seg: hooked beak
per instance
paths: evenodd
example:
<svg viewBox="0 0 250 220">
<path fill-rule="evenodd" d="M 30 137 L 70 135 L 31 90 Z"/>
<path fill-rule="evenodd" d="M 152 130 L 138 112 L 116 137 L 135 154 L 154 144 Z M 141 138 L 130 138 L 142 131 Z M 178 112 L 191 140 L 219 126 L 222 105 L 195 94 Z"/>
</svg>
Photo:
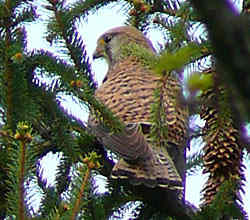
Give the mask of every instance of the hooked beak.
<svg viewBox="0 0 250 220">
<path fill-rule="evenodd" d="M 106 56 L 105 55 L 104 44 L 105 43 L 99 40 L 97 47 L 93 54 L 93 59 L 97 59 L 98 58 Z"/>
<path fill-rule="evenodd" d="M 97 59 L 104 56 L 103 50 L 98 50 L 98 48 L 94 51 L 93 55 L 93 59 Z"/>
</svg>

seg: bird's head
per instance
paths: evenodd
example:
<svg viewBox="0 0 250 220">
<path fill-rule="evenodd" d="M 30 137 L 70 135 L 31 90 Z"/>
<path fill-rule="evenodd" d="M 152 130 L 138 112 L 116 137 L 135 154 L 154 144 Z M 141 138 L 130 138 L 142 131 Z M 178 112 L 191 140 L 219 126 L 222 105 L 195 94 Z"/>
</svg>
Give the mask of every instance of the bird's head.
<svg viewBox="0 0 250 220">
<path fill-rule="evenodd" d="M 155 51 L 150 41 L 144 36 L 142 32 L 131 26 L 120 26 L 122 27 L 117 27 L 109 30 L 100 36 L 97 42 L 97 46 L 93 56 L 94 59 L 102 57 L 103 58 L 105 58 L 109 65 L 114 65 L 121 58 L 122 52 L 123 51 L 121 51 L 123 47 L 128 45 L 131 43 L 137 44 L 153 52 L 154 53 Z"/>
</svg>

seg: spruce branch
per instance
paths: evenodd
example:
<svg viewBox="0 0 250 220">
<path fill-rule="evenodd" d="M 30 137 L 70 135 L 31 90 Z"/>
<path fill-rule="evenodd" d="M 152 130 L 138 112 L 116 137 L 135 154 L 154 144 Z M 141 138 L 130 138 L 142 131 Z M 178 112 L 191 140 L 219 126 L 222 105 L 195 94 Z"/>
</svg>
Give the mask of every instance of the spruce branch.
<svg viewBox="0 0 250 220">
<path fill-rule="evenodd" d="M 68 13 L 69 13 L 71 18 L 72 22 L 73 23 L 81 18 L 86 16 L 89 15 L 90 12 L 96 12 L 97 10 L 110 4 L 110 3 L 117 2 L 116 0 L 79 0 L 81 1 L 76 1 L 76 2 L 70 5 Z"/>
<path fill-rule="evenodd" d="M 187 175 L 193 175 L 196 171 L 201 170 L 201 169 L 203 166 L 203 161 L 202 156 L 203 156 L 202 152 L 198 152 L 198 153 L 192 155 L 188 157 L 187 158 L 186 169 Z"/>
<path fill-rule="evenodd" d="M 14 20 L 12 24 L 13 27 L 15 27 L 25 22 L 30 22 L 35 21 L 38 17 L 38 15 L 36 13 L 36 9 L 33 5 L 29 6 L 29 8 L 24 8 L 21 13 L 18 14 Z"/>
<path fill-rule="evenodd" d="M 19 185 L 19 199 L 20 197 L 19 206 L 19 213 L 18 215 L 21 220 L 24 220 L 25 216 L 24 211 L 24 169 L 25 159 L 25 155 L 26 147 L 24 142 L 22 141 L 21 140 L 20 146 L 21 150 L 20 167 Z"/>
<path fill-rule="evenodd" d="M 72 158 L 66 157 L 68 156 L 63 156 L 60 160 L 60 162 L 57 169 L 56 178 L 55 180 L 56 184 L 56 190 L 59 195 L 68 190 L 71 181 L 70 174 L 70 170 L 72 166 Z"/>
<path fill-rule="evenodd" d="M 244 121 L 245 118 L 249 118 L 249 101 L 248 103 L 250 82 L 249 71 L 250 50 L 249 43 L 249 21 L 247 17 L 236 12 L 230 1 L 223 0 L 218 2 L 217 0 L 208 1 L 191 0 L 191 1 L 206 24 L 211 41 L 215 49 L 215 56 L 217 59 L 217 63 L 221 69 L 220 73 L 223 78 L 223 84 L 232 88 L 233 106 L 235 110 L 235 115 L 240 121 Z"/>
<path fill-rule="evenodd" d="M 90 176 L 90 172 L 91 168 L 88 166 L 87 170 L 84 177 L 81 187 L 79 192 L 78 197 L 75 203 L 72 213 L 71 220 L 74 220 L 76 217 L 78 213 L 81 199 L 83 195 L 85 187 L 87 183 Z"/>
<path fill-rule="evenodd" d="M 60 36 L 64 41 L 69 55 L 74 64 L 74 66 L 77 71 L 78 77 L 82 75 L 86 78 L 87 78 L 90 88 L 94 90 L 96 88 L 96 84 L 93 79 L 92 73 L 90 69 L 89 58 L 88 60 L 86 49 L 85 51 L 85 46 L 81 37 L 77 31 L 74 23 L 67 19 L 68 15 L 55 4 L 52 4 L 53 11 L 55 16 L 55 20 Z"/>
<path fill-rule="evenodd" d="M 34 78 L 33 76 L 30 80 L 30 84 L 34 84 L 38 87 L 42 88 L 46 91 L 57 92 L 64 91 L 67 90 L 63 87 L 66 83 L 61 80 L 62 77 L 62 79 L 67 82 L 70 82 L 75 73 L 75 71 L 74 67 L 70 64 L 66 63 L 64 60 L 59 58 L 55 56 L 50 52 L 42 50 L 37 50 L 39 51 L 33 51 L 30 53 L 27 61 L 30 63 L 29 67 L 31 72 L 34 73 Z M 50 78 L 54 78 L 54 84 L 52 83 L 49 85 L 47 82 L 46 84 L 41 82 L 41 80 L 37 76 L 41 75 L 42 77 L 46 76 Z M 55 76 L 62 76 L 59 78 Z M 38 74 L 35 74 L 37 70 Z"/>
<path fill-rule="evenodd" d="M 20 6 L 24 3 L 26 3 L 29 1 L 6 1 L 1 5 L 0 12 L 5 15 L 1 17 L 2 28 L 2 41 L 1 48 L 3 80 L 2 84 L 3 102 L 3 108 L 6 113 L 6 119 L 7 125 L 14 131 L 18 122 L 18 121 L 27 120 L 31 115 L 32 111 L 30 111 L 33 106 L 32 104 L 32 100 L 28 98 L 27 89 L 26 70 L 26 57 L 25 53 L 26 45 L 26 34 L 25 29 L 20 27 L 25 20 L 26 22 L 28 18 L 35 18 L 35 10 L 33 7 L 32 9 L 16 10 L 16 7 Z"/>
<path fill-rule="evenodd" d="M 25 178 L 25 169 L 26 159 L 27 143 L 29 143 L 32 139 L 31 134 L 31 130 L 27 124 L 23 123 L 19 123 L 17 126 L 17 131 L 14 137 L 17 140 L 19 140 L 20 150 L 19 165 L 20 169 L 18 173 L 19 173 L 19 179 L 18 184 L 19 184 L 18 188 L 19 196 L 18 214 L 18 218 L 21 220 L 25 220 L 26 219 L 25 212 L 25 204 L 24 197 L 25 191 L 24 186 Z"/>
<path fill-rule="evenodd" d="M 202 208 L 201 212 L 196 215 L 194 219 L 200 220 L 211 219 L 211 218 L 216 219 L 228 219 L 228 217 L 232 218 L 241 219 L 248 219 L 246 212 L 244 211 L 243 210 L 241 206 L 235 202 L 235 196 L 232 192 L 236 190 L 237 188 L 237 183 L 233 177 L 224 182 L 219 188 L 214 200 L 209 206 L 203 207 Z"/>
<path fill-rule="evenodd" d="M 6 90 L 7 96 L 6 100 L 7 106 L 7 113 L 6 118 L 7 116 L 7 122 L 10 127 L 10 128 L 14 128 L 14 126 L 12 120 L 13 107 L 12 92 L 12 86 L 13 88 L 12 82 L 13 84 L 12 75 L 13 77 L 11 66 L 11 60 L 7 52 L 10 50 L 11 44 L 11 30 L 9 26 L 9 24 L 11 24 L 12 23 L 10 17 L 8 17 L 6 16 L 3 21 L 5 31 L 5 35 L 4 39 L 5 45 L 4 64 L 4 69 L 5 71 L 4 76 L 7 87 L 7 92 Z M 6 6 L 6 10 L 11 11 L 10 5 L 12 1 L 8 0 L 6 3 L 5 8 Z M 7 16 L 9 14 L 8 12 Z"/>
<path fill-rule="evenodd" d="M 100 168 L 100 165 L 98 161 L 99 156 L 94 152 L 90 152 L 89 155 L 82 159 L 82 162 L 86 164 L 87 164 L 87 169 L 84 175 L 79 192 L 78 191 L 77 197 L 75 203 L 73 207 L 73 209 L 70 220 L 75 220 L 76 217 L 79 211 L 81 199 L 82 199 L 84 191 L 89 179 L 90 175 L 92 169 L 96 168 L 96 169 Z"/>
<path fill-rule="evenodd" d="M 31 158 L 31 153 L 28 152 L 28 146 L 32 140 L 31 134 L 32 130 L 26 122 L 21 122 L 17 124 L 17 129 L 15 135 L 11 139 L 17 144 L 16 146 L 12 144 L 12 148 L 10 150 L 10 154 L 12 158 L 9 165 L 9 174 L 8 172 L 9 180 L 9 191 L 7 197 L 9 206 L 8 209 L 8 215 L 16 215 L 17 219 L 25 220 L 26 218 L 25 200 L 26 201 L 25 194 L 26 196 L 25 184 L 28 176 L 32 171 L 32 165 L 33 160 Z M 17 149 L 14 148 L 17 147 Z"/>
<path fill-rule="evenodd" d="M 164 76 L 166 77 L 163 77 L 159 86 L 154 92 L 155 102 L 152 106 L 151 111 L 151 121 L 152 125 L 150 131 L 150 135 L 152 139 L 153 143 L 162 147 L 166 147 L 167 146 L 168 138 L 168 128 L 165 123 L 166 119 L 166 115 L 164 111 L 165 111 L 163 104 L 164 102 L 163 98 L 164 94 L 164 86 L 166 82 L 168 76 Z"/>
</svg>

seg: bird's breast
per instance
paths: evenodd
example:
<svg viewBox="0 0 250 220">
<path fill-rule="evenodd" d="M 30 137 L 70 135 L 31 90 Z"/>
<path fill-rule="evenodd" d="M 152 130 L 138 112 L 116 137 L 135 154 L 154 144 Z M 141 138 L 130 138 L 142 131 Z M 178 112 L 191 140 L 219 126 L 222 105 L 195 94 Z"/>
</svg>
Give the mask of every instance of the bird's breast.
<svg viewBox="0 0 250 220">
<path fill-rule="evenodd" d="M 155 89 L 162 85 L 160 78 L 154 74 L 151 70 L 146 68 L 137 62 L 132 60 L 126 60 L 118 65 L 118 64 L 109 70 L 106 81 L 96 90 L 96 98 L 105 105 L 117 116 L 125 123 L 145 123 L 147 124 L 151 122 L 151 105 L 156 102 L 155 100 L 154 93 Z M 177 96 L 181 93 L 181 88 L 177 80 L 170 77 L 168 81 L 163 86 L 163 105 L 166 116 L 166 122 L 168 125 L 168 132 L 169 140 L 174 143 L 179 145 L 181 143 L 185 141 L 187 134 L 187 120 L 188 114 L 186 110 L 183 106 L 179 105 Z"/>
<path fill-rule="evenodd" d="M 123 122 L 128 123 L 149 122 L 150 118 L 150 111 L 151 105 L 154 101 L 153 94 L 154 90 L 157 86 L 159 79 L 155 76 L 148 70 L 148 75 L 144 72 L 140 69 L 130 69 L 122 70 L 115 74 L 110 74 L 107 79 L 96 92 L 96 97 L 112 111 L 115 115 L 119 117 Z"/>
</svg>

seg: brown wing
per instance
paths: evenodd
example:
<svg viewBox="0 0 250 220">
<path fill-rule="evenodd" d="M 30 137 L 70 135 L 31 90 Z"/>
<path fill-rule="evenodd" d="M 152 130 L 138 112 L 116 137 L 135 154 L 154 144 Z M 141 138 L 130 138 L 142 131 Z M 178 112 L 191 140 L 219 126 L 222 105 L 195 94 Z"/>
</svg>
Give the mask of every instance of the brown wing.
<svg viewBox="0 0 250 220">
<path fill-rule="evenodd" d="M 118 63 L 110 69 L 104 82 L 96 92 L 96 97 L 112 111 L 117 116 L 126 124 L 150 124 L 151 105 L 154 101 L 153 93 L 159 82 L 160 78 L 153 74 L 151 70 L 143 66 L 133 57 L 130 57 Z M 135 183 L 143 183 L 148 186 L 169 186 L 170 185 L 178 187 L 182 186 L 182 181 L 178 173 L 172 160 L 166 151 L 161 151 L 164 149 L 153 149 L 145 139 L 142 134 L 137 131 L 132 136 L 126 133 L 120 134 L 110 134 L 103 130 L 97 125 L 95 134 L 99 137 L 106 146 L 120 154 L 120 155 L 128 161 L 120 160 L 113 169 L 113 176 L 120 178 L 129 177 Z M 177 110 L 176 93 L 180 93 L 180 86 L 174 78 L 170 78 L 166 84 L 165 99 L 165 106 L 167 117 L 167 123 L 169 127 L 168 131 L 169 137 L 168 141 L 180 146 L 180 139 L 182 142 L 186 135 L 186 123 L 184 119 L 185 115 L 182 110 Z M 181 134 L 181 138 L 176 136 Z"/>
<path fill-rule="evenodd" d="M 96 92 L 96 97 L 102 102 L 125 123 L 141 123 L 150 124 L 150 118 L 151 106 L 154 101 L 153 93 L 159 82 L 160 78 L 153 74 L 151 70 L 146 68 L 133 57 L 128 57 L 127 59 L 117 64 L 108 72 L 106 81 L 102 85 Z M 165 109 L 167 117 L 168 131 L 168 141 L 182 147 L 186 141 L 187 137 L 187 119 L 188 113 L 186 108 L 180 103 L 179 98 L 181 95 L 181 88 L 179 82 L 173 77 L 169 77 L 165 85 L 164 95 L 165 99 Z"/>
</svg>

